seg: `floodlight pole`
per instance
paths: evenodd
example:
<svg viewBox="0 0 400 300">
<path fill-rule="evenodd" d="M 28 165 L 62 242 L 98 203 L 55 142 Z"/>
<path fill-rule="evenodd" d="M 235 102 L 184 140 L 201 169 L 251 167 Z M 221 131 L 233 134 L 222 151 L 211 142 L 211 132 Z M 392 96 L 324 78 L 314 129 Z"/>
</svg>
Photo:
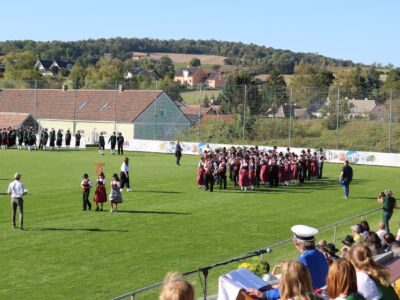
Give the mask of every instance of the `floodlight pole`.
<svg viewBox="0 0 400 300">
<path fill-rule="evenodd" d="M 242 138 L 242 142 L 244 145 L 245 134 L 246 118 L 246 110 L 247 94 L 247 85 L 245 85 L 244 88 L 244 97 L 243 114 L 243 127 Z"/>
</svg>

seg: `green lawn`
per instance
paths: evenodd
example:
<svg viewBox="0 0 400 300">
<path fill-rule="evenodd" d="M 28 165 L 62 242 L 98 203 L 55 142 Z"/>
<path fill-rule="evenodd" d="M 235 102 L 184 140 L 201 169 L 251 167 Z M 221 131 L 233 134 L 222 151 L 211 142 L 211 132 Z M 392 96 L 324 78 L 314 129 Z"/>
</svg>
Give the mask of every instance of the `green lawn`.
<svg viewBox="0 0 400 300">
<path fill-rule="evenodd" d="M 375 195 L 386 187 L 397 188 L 399 181 L 399 169 L 389 168 L 354 166 L 355 179 L 351 189 L 351 200 L 344 200 L 337 182 L 340 165 L 327 164 L 325 168 L 325 179 L 300 186 L 291 186 L 244 193 L 236 190 L 218 191 L 207 193 L 197 189 L 196 182 L 197 157 L 184 155 L 181 167 L 175 167 L 173 155 L 130 153 L 134 193 L 123 193 L 124 203 L 120 206 L 121 212 L 113 214 L 107 212 L 81 211 L 81 200 L 80 183 L 82 174 L 87 171 L 95 181 L 95 163 L 102 160 L 105 164 L 105 172 L 109 183 L 111 173 L 118 171 L 122 157 L 108 155 L 101 157 L 94 151 L 33 152 L 10 150 L 0 152 L 0 259 L 2 263 L 0 271 L 0 299 L 108 299 L 161 280 L 167 271 L 189 271 L 255 250 L 291 236 L 290 226 L 297 223 L 304 223 L 319 227 L 376 207 Z M 22 181 L 30 192 L 25 198 L 25 231 L 11 230 L 9 197 L 4 193 L 11 178 L 17 170 L 23 173 Z M 273 263 L 282 259 L 295 258 L 296 253 L 290 244 L 266 257 Z M 236 268 L 236 263 L 210 272 L 210 293 L 216 293 L 217 275 Z M 393 230 L 397 230 L 399 215 L 397 211 L 391 222 Z M 191 277 L 200 296 L 201 287 L 197 275 Z M 342 237 L 348 231 L 350 223 L 339 229 Z M 154 293 L 136 299 L 158 299 Z M 380 215 L 371 218 L 373 228 L 376 224 Z M 331 231 L 324 235 L 331 239 Z"/>
<path fill-rule="evenodd" d="M 181 95 L 184 101 L 188 104 L 193 104 L 198 105 L 198 104 L 202 105 L 203 103 L 204 98 L 207 96 L 210 101 L 213 96 L 215 100 L 216 100 L 218 96 L 221 92 L 221 90 L 196 90 L 194 91 L 190 91 L 182 92 Z"/>
</svg>

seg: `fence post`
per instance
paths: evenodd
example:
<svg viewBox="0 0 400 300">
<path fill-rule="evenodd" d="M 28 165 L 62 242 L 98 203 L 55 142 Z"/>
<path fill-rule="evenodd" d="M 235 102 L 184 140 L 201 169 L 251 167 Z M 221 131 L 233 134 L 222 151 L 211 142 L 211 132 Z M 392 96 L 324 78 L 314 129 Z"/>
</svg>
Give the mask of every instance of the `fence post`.
<svg viewBox="0 0 400 300">
<path fill-rule="evenodd" d="M 135 294 L 131 295 L 130 299 L 133 300 L 135 299 L 135 295 L 133 295 Z"/>
<path fill-rule="evenodd" d="M 336 112 L 336 150 L 338 150 L 339 134 L 339 112 L 340 96 L 340 88 L 338 87 L 337 99 Z"/>
<path fill-rule="evenodd" d="M 390 99 L 389 104 L 389 116 L 388 133 L 388 149 L 390 153 L 391 151 L 391 136 L 392 118 L 392 105 L 393 93 L 393 89 L 391 89 Z"/>
<path fill-rule="evenodd" d="M 292 127 L 292 113 L 293 103 L 292 105 L 293 99 L 293 88 L 291 85 L 290 90 L 289 106 L 289 124 L 288 141 L 288 146 L 290 149 L 291 145 L 291 141 Z"/>
<path fill-rule="evenodd" d="M 245 134 L 246 118 L 246 110 L 247 94 L 247 85 L 245 85 L 244 88 L 244 97 L 243 114 L 243 127 L 242 138 L 242 142 L 244 145 Z"/>
</svg>

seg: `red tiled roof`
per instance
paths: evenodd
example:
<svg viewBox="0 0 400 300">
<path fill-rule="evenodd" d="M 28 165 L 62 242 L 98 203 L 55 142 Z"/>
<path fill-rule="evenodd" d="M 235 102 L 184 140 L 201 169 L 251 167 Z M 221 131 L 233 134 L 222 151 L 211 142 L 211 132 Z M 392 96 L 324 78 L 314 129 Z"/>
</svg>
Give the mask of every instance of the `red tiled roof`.
<svg viewBox="0 0 400 300">
<path fill-rule="evenodd" d="M 156 99 L 164 92 L 160 90 L 126 90 L 120 93 L 115 90 L 66 90 L 66 91 L 50 89 L 2 89 L 0 92 L 0 112 L 10 112 L 29 113 L 37 119 L 53 119 L 74 120 L 101 121 L 114 121 L 114 116 L 117 122 L 128 123 L 132 122 Z"/>
<path fill-rule="evenodd" d="M 14 113 L 0 112 L 0 128 L 6 128 L 10 127 L 13 128 L 17 128 L 21 127 L 24 123 L 30 116 L 30 114 L 26 113 Z"/>
<path fill-rule="evenodd" d="M 186 105 L 180 107 L 184 114 L 187 115 L 199 115 L 199 105 Z M 200 115 L 203 115 L 208 113 L 212 108 L 210 107 L 200 107 Z"/>
</svg>

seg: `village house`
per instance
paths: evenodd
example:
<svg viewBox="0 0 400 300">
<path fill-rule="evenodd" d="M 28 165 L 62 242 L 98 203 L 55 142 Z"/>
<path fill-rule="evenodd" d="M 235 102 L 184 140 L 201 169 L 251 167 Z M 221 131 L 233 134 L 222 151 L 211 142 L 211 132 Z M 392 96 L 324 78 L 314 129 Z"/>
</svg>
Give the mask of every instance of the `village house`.
<svg viewBox="0 0 400 300">
<path fill-rule="evenodd" d="M 186 68 L 183 68 L 178 70 L 175 74 L 174 78 L 174 82 L 176 82 L 180 84 L 185 84 L 191 86 L 195 86 L 203 84 L 206 78 L 206 75 L 203 69 L 198 67 L 190 67 Z"/>
<path fill-rule="evenodd" d="M 34 68 L 38 70 L 43 76 L 54 76 L 58 74 L 61 70 L 65 70 L 69 72 L 72 70 L 73 65 L 74 64 L 70 62 L 66 62 L 59 60 L 50 61 L 52 60 L 44 60 L 40 59 L 38 60 L 37 60 L 34 66 Z"/>
<path fill-rule="evenodd" d="M 0 128 L 9 128 L 9 127 L 13 128 L 28 127 L 36 128 L 39 126 L 38 125 L 37 121 L 33 118 L 31 114 L 27 113 L 2 112 L 0 112 Z"/>
<path fill-rule="evenodd" d="M 207 107 L 203 107 L 199 105 L 194 105 L 181 103 L 179 106 L 182 111 L 191 122 L 193 124 L 197 123 L 198 121 L 206 115 L 219 115 L 220 110 L 220 106 L 218 105 L 214 105 Z"/>
<path fill-rule="evenodd" d="M 210 73 L 209 73 L 205 82 L 205 84 L 208 88 L 219 89 L 223 88 L 225 84 L 225 82 L 224 73 L 219 71 L 215 71 Z"/>
<path fill-rule="evenodd" d="M 133 52 L 132 55 L 132 60 L 137 61 L 141 60 L 145 58 L 148 58 L 149 56 L 149 54 L 148 53 L 140 52 Z"/>
<path fill-rule="evenodd" d="M 30 114 L 38 123 L 38 128 L 61 129 L 65 132 L 68 128 L 73 132 L 79 130 L 83 133 L 86 144 L 96 143 L 100 132 L 107 136 L 114 132 L 121 132 L 128 139 L 148 139 L 171 140 L 175 139 L 176 135 L 190 127 L 191 123 L 179 108 L 164 91 L 160 90 L 118 90 L 73 90 L 51 89 L 0 89 L 0 112 L 7 113 L 17 113 Z"/>
<path fill-rule="evenodd" d="M 363 118 L 369 117 L 369 116 L 377 105 L 375 100 L 368 100 L 368 98 L 363 99 L 365 100 L 355 99 L 354 98 L 348 101 L 351 107 L 351 111 L 349 117 L 350 118 L 360 117 Z"/>
</svg>

